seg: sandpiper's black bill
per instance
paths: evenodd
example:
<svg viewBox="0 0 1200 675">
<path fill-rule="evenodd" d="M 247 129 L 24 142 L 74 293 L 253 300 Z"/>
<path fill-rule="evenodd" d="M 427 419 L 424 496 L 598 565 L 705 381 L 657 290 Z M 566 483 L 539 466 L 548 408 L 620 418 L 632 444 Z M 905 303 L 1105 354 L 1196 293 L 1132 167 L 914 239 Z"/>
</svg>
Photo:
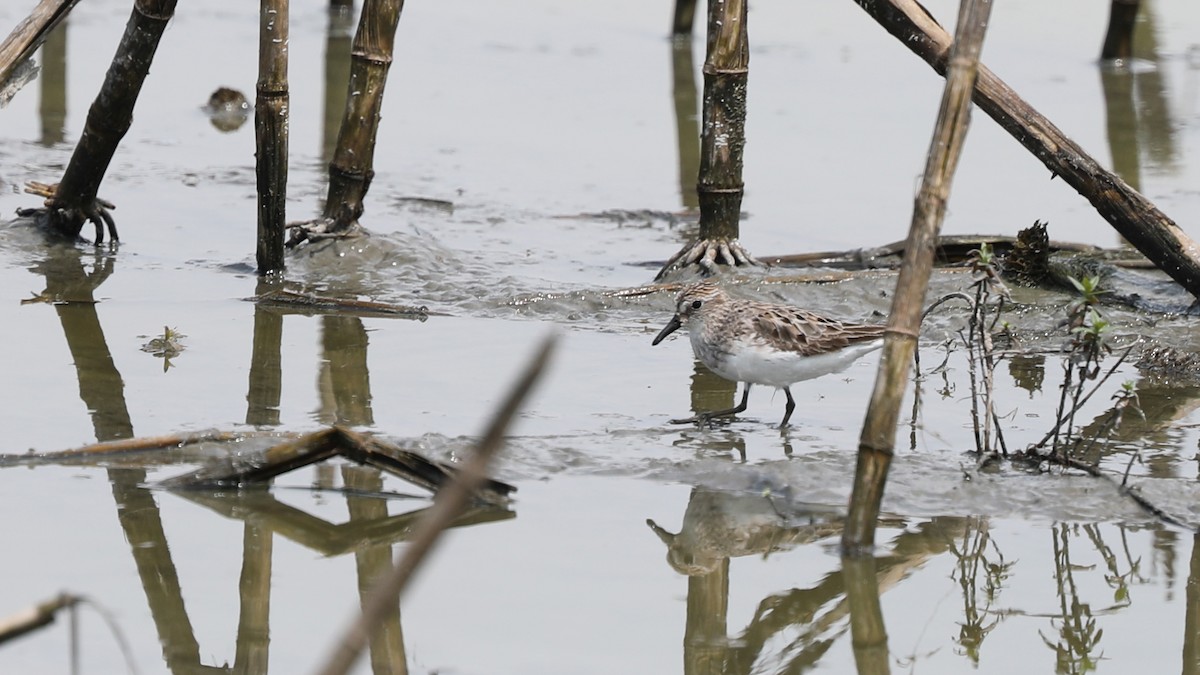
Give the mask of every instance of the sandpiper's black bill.
<svg viewBox="0 0 1200 675">
<path fill-rule="evenodd" d="M 673 316 L 666 326 L 659 332 L 652 342 L 652 346 L 657 345 L 670 334 L 680 328 L 682 324 L 677 316 Z"/>
</svg>

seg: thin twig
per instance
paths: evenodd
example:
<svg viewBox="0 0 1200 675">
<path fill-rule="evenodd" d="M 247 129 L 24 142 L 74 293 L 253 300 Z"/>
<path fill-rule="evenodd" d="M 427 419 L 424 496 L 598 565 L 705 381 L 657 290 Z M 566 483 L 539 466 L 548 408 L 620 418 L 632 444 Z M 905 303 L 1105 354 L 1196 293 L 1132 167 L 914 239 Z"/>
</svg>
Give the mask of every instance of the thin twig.
<svg viewBox="0 0 1200 675">
<path fill-rule="evenodd" d="M 1116 362 L 1093 387 L 1078 403 L 1076 409 L 1080 408 L 1087 403 L 1091 397 L 1111 376 L 1123 363 L 1132 350 L 1136 343 L 1127 348 L 1121 355 Z M 1051 437 L 1056 435 L 1059 429 L 1066 420 L 1060 412 L 1055 426 L 1037 443 L 1032 448 L 1039 448 L 1044 447 L 1046 443 Z M 1074 410 L 1070 412 L 1073 414 Z"/>
</svg>

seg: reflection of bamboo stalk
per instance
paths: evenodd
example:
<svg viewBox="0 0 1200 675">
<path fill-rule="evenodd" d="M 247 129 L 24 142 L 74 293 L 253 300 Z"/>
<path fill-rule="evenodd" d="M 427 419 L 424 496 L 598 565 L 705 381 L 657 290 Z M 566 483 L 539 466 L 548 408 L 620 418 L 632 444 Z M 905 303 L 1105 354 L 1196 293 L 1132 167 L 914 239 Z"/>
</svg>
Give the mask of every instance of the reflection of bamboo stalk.
<svg viewBox="0 0 1200 675">
<path fill-rule="evenodd" d="M 274 426 L 280 424 L 280 406 L 282 390 L 282 364 L 281 347 L 283 323 L 283 314 L 261 305 L 255 307 L 252 350 L 248 381 L 246 423 L 258 426 Z M 260 281 L 259 291 L 267 285 Z"/>
<path fill-rule="evenodd" d="M 674 8 L 672 28 L 672 35 L 676 37 L 690 37 L 693 27 L 696 3 L 696 0 L 676 0 Z"/>
<path fill-rule="evenodd" d="M 41 126 L 41 144 L 48 147 L 64 141 L 67 110 L 67 33 L 68 23 L 64 21 L 47 36 L 41 52 L 42 69 L 40 74 L 41 84 L 39 108 L 39 115 Z"/>
<path fill-rule="evenodd" d="M 260 275 L 284 268 L 284 244 L 288 165 L 288 106 L 289 98 L 288 75 L 289 0 L 260 0 L 259 67 L 255 112 L 256 146 L 256 166 L 258 201 L 257 220 L 257 264 Z"/>
<path fill-rule="evenodd" d="M 846 599 L 849 610 L 853 650 L 858 672 L 876 675 L 885 675 L 890 672 L 887 634 L 881 611 L 879 581 L 876 568 L 876 561 L 873 555 L 842 557 L 842 573 L 846 589 Z"/>
<path fill-rule="evenodd" d="M 241 574 L 239 580 L 239 612 L 233 672 L 246 673 L 268 673 L 269 652 L 270 600 L 272 569 L 273 532 L 259 523 L 253 523 L 248 520 L 244 526 Z"/>
<path fill-rule="evenodd" d="M 404 589 L 443 531 L 469 503 L 470 497 L 486 479 L 487 466 L 502 444 L 509 425 L 546 367 L 555 343 L 551 336 L 544 341 L 532 360 L 526 367 L 492 419 L 470 458 L 463 463 L 459 475 L 438 493 L 433 506 L 417 525 L 408 545 L 395 566 L 374 587 L 369 598 L 363 605 L 363 612 L 345 632 L 319 672 L 325 675 L 344 675 L 354 664 L 371 635 L 392 611 Z"/>
<path fill-rule="evenodd" d="M 369 640 L 371 673 L 386 673 L 390 675 L 405 675 L 408 671 L 400 612 L 397 606 L 391 608 L 380 629 L 373 634 Z M 392 550 L 390 545 L 360 546 L 354 553 L 360 602 L 364 606 L 368 603 L 374 583 L 391 569 Z M 346 500 L 350 522 L 386 521 L 389 517 L 387 500 L 379 497 L 369 497 L 362 494 L 348 494 Z M 383 478 L 378 471 L 359 467 L 342 466 L 343 481 L 347 488 L 358 490 L 365 494 L 383 492 Z"/>
<path fill-rule="evenodd" d="M 876 523 L 894 447 L 899 410 L 907 383 L 908 370 L 916 345 L 926 291 L 932 269 L 934 244 L 942 223 L 953 177 L 967 131 L 978 60 L 991 8 L 991 0 L 962 0 L 941 106 L 929 152 L 922 186 L 915 203 L 908 248 L 897 283 L 878 375 L 860 438 L 857 467 L 846 530 L 843 535 L 843 547 L 850 552 L 868 551 L 873 546 Z"/>
<path fill-rule="evenodd" d="M 1185 609 L 1183 647 L 1183 666 L 1182 671 L 1184 675 L 1195 675 L 1200 674 L 1200 534 L 1193 534 L 1189 570 L 1185 594 Z"/>
<path fill-rule="evenodd" d="M 697 196 L 693 181 L 699 172 L 699 148 L 700 134 L 697 113 L 697 90 L 694 71 L 691 39 L 674 41 L 672 48 L 673 93 L 678 149 L 681 199 L 684 207 L 690 210 L 698 208 Z"/>
</svg>

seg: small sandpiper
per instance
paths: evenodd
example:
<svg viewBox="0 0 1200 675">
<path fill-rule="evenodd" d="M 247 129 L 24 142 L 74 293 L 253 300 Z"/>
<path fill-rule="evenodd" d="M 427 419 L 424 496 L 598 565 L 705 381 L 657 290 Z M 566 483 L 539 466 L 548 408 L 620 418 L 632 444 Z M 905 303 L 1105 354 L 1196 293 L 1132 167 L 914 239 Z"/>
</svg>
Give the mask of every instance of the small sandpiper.
<svg viewBox="0 0 1200 675">
<path fill-rule="evenodd" d="M 676 313 L 651 343 L 656 345 L 681 326 L 688 326 L 690 340 L 696 357 L 713 372 L 726 379 L 745 384 L 741 401 L 735 408 L 697 414 L 690 418 L 670 420 L 674 424 L 707 424 L 712 418 L 732 416 L 746 411 L 751 384 L 771 385 L 784 391 L 787 398 L 786 410 L 780 428 L 786 427 L 796 405 L 789 388 L 791 384 L 842 370 L 859 358 L 882 345 L 885 329 L 883 325 L 849 323 L 828 318 L 790 306 L 733 298 L 710 280 L 686 286 L 676 297 Z"/>
</svg>

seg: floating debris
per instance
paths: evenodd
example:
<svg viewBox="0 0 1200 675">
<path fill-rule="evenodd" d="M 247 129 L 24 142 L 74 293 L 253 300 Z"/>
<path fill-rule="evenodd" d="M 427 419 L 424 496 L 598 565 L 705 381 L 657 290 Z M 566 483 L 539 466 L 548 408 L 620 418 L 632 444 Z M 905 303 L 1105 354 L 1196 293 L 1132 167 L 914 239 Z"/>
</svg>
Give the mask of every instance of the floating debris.
<svg viewBox="0 0 1200 675">
<path fill-rule="evenodd" d="M 245 96 L 240 91 L 227 87 L 219 87 L 210 97 L 204 108 L 213 126 L 223 132 L 229 132 L 237 130 L 248 120 L 251 110 L 251 106 Z"/>
<path fill-rule="evenodd" d="M 260 305 L 279 307 L 309 313 L 335 313 L 359 316 L 386 316 L 408 318 L 424 321 L 431 315 L 445 315 L 431 311 L 425 306 L 411 306 L 352 299 L 331 298 L 282 289 L 278 289 L 245 299 Z"/>
</svg>

